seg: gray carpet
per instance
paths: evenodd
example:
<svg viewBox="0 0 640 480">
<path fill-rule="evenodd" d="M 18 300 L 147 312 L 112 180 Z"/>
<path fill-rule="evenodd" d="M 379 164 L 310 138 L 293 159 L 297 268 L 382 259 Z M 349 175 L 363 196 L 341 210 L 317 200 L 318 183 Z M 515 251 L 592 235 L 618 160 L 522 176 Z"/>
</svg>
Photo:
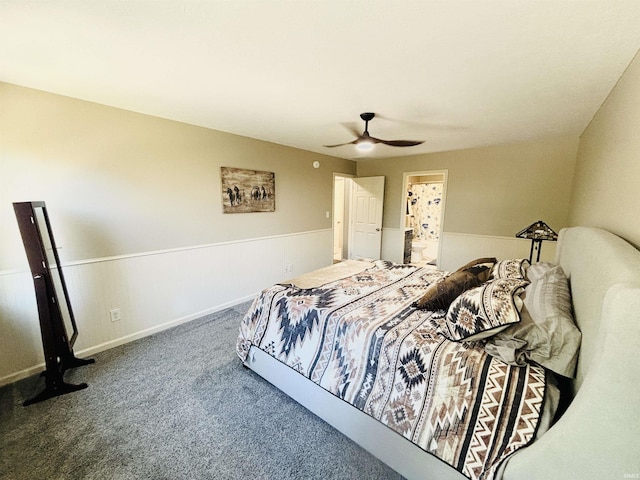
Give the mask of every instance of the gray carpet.
<svg viewBox="0 0 640 480">
<path fill-rule="evenodd" d="M 252 372 L 243 368 L 234 351 L 239 322 L 250 305 L 246 303 L 143 339 L 95 355 L 96 363 L 68 371 L 64 378 L 71 383 L 89 382 L 89 388 L 26 407 L 20 405 L 43 389 L 43 379 L 36 375 L 0 389 L 0 480 L 61 479 L 279 479 L 401 479 L 399 475 Z"/>
</svg>

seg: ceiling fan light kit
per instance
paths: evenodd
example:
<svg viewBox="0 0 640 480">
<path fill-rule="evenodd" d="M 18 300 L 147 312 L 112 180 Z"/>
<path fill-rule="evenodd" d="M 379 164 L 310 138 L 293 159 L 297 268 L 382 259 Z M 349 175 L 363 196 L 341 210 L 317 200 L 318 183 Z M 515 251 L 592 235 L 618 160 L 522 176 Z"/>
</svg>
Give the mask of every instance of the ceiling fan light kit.
<svg viewBox="0 0 640 480">
<path fill-rule="evenodd" d="M 361 152 L 367 152 L 372 150 L 375 144 L 380 143 L 390 146 L 399 147 L 406 147 L 415 146 L 424 143 L 424 141 L 402 140 L 385 140 L 370 136 L 368 129 L 368 123 L 375 117 L 375 113 L 370 112 L 366 112 L 359 115 L 365 123 L 365 127 L 362 134 L 354 133 L 358 136 L 354 141 L 333 145 L 325 145 L 325 147 L 332 148 L 347 145 L 356 145 L 356 148 Z"/>
<path fill-rule="evenodd" d="M 373 150 L 374 146 L 374 143 L 369 140 L 364 139 L 362 140 L 357 142 L 356 145 L 357 150 L 361 152 L 367 152 Z"/>
</svg>

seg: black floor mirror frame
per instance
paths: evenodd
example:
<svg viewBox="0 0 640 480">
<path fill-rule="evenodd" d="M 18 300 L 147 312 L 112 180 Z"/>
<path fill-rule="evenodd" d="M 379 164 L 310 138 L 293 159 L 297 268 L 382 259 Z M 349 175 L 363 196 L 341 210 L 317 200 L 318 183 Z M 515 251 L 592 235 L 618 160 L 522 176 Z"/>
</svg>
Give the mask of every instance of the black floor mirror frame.
<svg viewBox="0 0 640 480">
<path fill-rule="evenodd" d="M 94 359 L 80 359 L 74 356 L 73 346 L 78 335 L 78 331 L 60 261 L 45 202 L 13 202 L 14 210 L 33 279 L 45 360 L 45 389 L 34 397 L 25 401 L 23 405 L 27 406 L 57 396 L 87 388 L 87 383 L 71 384 L 64 381 L 64 372 L 68 369 L 93 363 Z"/>
</svg>

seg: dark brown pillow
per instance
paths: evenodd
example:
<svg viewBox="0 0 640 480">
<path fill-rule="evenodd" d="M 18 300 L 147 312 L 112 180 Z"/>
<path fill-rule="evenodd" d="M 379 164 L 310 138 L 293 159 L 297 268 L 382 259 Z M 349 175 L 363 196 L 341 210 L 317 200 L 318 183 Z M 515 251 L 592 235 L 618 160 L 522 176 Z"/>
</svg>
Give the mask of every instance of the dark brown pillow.
<svg viewBox="0 0 640 480">
<path fill-rule="evenodd" d="M 493 257 L 482 257 L 484 258 L 479 258 L 471 261 L 459 268 L 458 270 L 463 270 L 469 267 L 471 267 L 480 264 L 493 264 L 497 263 L 497 258 Z"/>
<path fill-rule="evenodd" d="M 489 278 L 492 272 L 492 266 L 484 264 L 478 264 L 480 265 L 475 265 L 471 267 L 467 267 L 466 269 L 460 271 L 472 273 L 474 275 L 479 279 L 481 283 L 485 283 Z"/>
<path fill-rule="evenodd" d="M 498 259 L 494 257 L 484 257 L 482 258 L 477 258 L 462 266 L 456 271 L 465 270 L 478 266 L 485 267 L 489 270 L 489 272 L 484 280 L 485 282 L 489 279 L 489 275 L 491 275 L 491 270 L 496 263 L 498 263 Z"/>
<path fill-rule="evenodd" d="M 478 286 L 483 283 L 478 276 L 471 271 L 467 270 L 458 270 L 445 278 L 429 286 L 422 297 L 413 305 L 417 308 L 433 311 L 436 310 L 447 310 L 452 302 L 461 294 L 467 290 Z"/>
</svg>

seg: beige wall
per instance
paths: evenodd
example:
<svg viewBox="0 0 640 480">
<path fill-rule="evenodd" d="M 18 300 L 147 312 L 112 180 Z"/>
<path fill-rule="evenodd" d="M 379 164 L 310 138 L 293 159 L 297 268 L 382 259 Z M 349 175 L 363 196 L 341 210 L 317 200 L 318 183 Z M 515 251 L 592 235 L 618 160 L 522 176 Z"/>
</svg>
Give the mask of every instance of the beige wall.
<svg viewBox="0 0 640 480">
<path fill-rule="evenodd" d="M 572 225 L 585 225 L 602 227 L 615 233 L 640 247 L 640 58 L 638 54 L 581 137 L 576 168 L 575 185 L 572 197 L 569 220 Z"/>
<path fill-rule="evenodd" d="M 18 201 L 45 200 L 49 211 L 79 331 L 75 352 L 82 357 L 145 336 L 252 298 L 266 286 L 332 263 L 332 223 L 324 213 L 332 209 L 333 172 L 355 174 L 355 162 L 314 154 L 282 146 L 2 83 L 0 85 L 0 386 L 41 371 L 43 359 L 34 289 L 11 203 Z M 274 213 L 222 214 L 220 166 L 230 166 L 275 172 L 277 209 Z M 122 320 L 112 323 L 109 310 L 120 309 Z M 316 159 L 322 164 L 318 170 L 311 166 Z"/>
<path fill-rule="evenodd" d="M 569 199 L 571 191 L 578 139 L 563 137 L 543 141 L 504 145 L 391 159 L 362 161 L 358 163 L 358 176 L 385 175 L 384 226 L 390 228 L 402 228 L 401 214 L 403 198 L 402 186 L 403 172 L 410 172 L 448 169 L 448 176 L 444 224 L 443 231 L 450 232 L 512 237 L 521 229 L 534 221 L 542 219 L 557 231 L 567 225 Z"/>
<path fill-rule="evenodd" d="M 0 83 L 0 246 L 0 271 L 26 266 L 26 262 L 11 203 L 17 201 L 44 200 L 47 204 L 63 262 L 136 253 L 251 238 L 331 228 L 331 220 L 324 213 L 331 210 L 333 172 L 355 174 L 355 162 L 320 155 L 278 145 L 7 84 Z M 221 165 L 276 172 L 276 213 L 222 214 L 220 176 Z M 314 160 L 320 160 L 320 169 L 311 167 Z"/>
</svg>

